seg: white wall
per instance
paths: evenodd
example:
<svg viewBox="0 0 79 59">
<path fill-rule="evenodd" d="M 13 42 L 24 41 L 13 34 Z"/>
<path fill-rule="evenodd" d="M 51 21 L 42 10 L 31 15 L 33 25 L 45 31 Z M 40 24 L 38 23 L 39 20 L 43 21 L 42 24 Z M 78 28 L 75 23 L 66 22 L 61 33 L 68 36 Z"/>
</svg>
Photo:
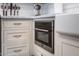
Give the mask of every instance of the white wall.
<svg viewBox="0 0 79 59">
<path fill-rule="evenodd" d="M 63 13 L 63 4 L 61 3 L 55 3 L 54 6 L 54 13 L 56 14 Z"/>
<path fill-rule="evenodd" d="M 70 13 L 68 14 L 75 13 L 79 13 L 79 3 L 55 3 L 54 6 L 54 10 L 56 14 L 61 13 L 65 14 L 66 13 Z"/>
<path fill-rule="evenodd" d="M 34 15 L 33 8 L 33 4 L 31 3 L 18 3 L 17 6 L 18 4 L 21 8 L 19 12 L 19 16 L 33 16 Z M 2 9 L 0 7 L 0 15 L 2 15 Z M 1 2 L 0 5 L 1 7 Z M 8 13 L 9 15 L 9 12 Z"/>
<path fill-rule="evenodd" d="M 43 6 L 43 14 L 53 14 L 54 12 L 54 4 L 52 3 L 45 3 Z"/>
<path fill-rule="evenodd" d="M 63 5 L 64 13 L 79 13 L 79 3 L 64 3 Z"/>
</svg>

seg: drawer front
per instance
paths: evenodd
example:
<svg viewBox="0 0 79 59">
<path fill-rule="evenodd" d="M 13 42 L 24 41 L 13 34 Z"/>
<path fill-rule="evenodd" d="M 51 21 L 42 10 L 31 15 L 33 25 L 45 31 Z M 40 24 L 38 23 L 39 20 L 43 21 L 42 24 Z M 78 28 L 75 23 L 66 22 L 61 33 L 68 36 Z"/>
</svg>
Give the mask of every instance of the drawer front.
<svg viewBox="0 0 79 59">
<path fill-rule="evenodd" d="M 29 54 L 29 47 L 25 46 L 21 46 L 23 47 L 17 47 L 11 48 L 7 48 L 7 53 L 6 51 L 5 55 L 12 56 L 28 56 Z"/>
<path fill-rule="evenodd" d="M 25 32 L 21 31 L 16 31 L 18 32 L 14 31 L 5 31 L 4 36 L 4 43 L 6 43 L 6 45 L 10 46 L 14 45 L 25 44 L 25 43 L 28 44 L 30 39 L 29 34 L 30 33 L 23 31 Z"/>
<path fill-rule="evenodd" d="M 33 22 L 28 20 L 24 21 L 25 20 L 4 20 L 3 23 L 3 27 L 6 29 L 10 28 L 13 29 L 11 28 L 19 29 L 17 28 L 23 29 L 28 28 L 26 29 L 31 29 L 31 28 L 33 24 Z"/>
</svg>

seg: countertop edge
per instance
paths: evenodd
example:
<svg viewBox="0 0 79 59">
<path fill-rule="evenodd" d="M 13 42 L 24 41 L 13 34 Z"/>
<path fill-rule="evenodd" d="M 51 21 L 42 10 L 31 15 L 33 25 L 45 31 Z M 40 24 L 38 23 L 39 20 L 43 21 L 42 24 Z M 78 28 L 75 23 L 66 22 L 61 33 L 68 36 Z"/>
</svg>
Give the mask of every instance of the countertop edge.
<svg viewBox="0 0 79 59">
<path fill-rule="evenodd" d="M 5 18 L 10 19 L 18 19 L 16 18 L 21 19 L 32 19 L 33 21 L 33 19 L 46 18 L 55 18 L 55 17 L 54 13 L 53 15 L 46 15 L 34 16 L 0 16 L 1 19 L 7 19 Z"/>
</svg>

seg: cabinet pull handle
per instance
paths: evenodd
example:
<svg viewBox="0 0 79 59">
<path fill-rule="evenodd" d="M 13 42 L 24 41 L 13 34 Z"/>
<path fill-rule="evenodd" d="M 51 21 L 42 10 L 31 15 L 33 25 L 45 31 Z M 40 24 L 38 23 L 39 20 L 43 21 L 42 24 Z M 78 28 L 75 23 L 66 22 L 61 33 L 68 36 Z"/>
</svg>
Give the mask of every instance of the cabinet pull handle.
<svg viewBox="0 0 79 59">
<path fill-rule="evenodd" d="M 22 36 L 20 35 L 14 35 L 13 37 L 14 37 L 18 38 Z"/>
<path fill-rule="evenodd" d="M 14 23 L 14 25 L 21 25 L 23 23 Z"/>
<path fill-rule="evenodd" d="M 21 52 L 23 50 L 20 49 L 18 50 L 14 50 L 14 52 Z"/>
</svg>

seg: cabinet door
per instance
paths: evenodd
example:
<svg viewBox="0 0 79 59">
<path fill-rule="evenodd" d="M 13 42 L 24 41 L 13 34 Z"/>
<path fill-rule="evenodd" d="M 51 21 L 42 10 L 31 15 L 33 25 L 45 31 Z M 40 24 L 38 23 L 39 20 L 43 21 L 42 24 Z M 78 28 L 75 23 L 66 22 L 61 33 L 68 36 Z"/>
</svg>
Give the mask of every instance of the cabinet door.
<svg viewBox="0 0 79 59">
<path fill-rule="evenodd" d="M 23 46 L 19 47 L 7 48 L 7 49 L 4 55 L 7 56 L 29 56 L 29 50 L 28 46 Z"/>
<path fill-rule="evenodd" d="M 63 43 L 62 48 L 62 52 L 63 56 L 79 56 L 79 47 L 69 44 L 65 43 Z"/>
</svg>

